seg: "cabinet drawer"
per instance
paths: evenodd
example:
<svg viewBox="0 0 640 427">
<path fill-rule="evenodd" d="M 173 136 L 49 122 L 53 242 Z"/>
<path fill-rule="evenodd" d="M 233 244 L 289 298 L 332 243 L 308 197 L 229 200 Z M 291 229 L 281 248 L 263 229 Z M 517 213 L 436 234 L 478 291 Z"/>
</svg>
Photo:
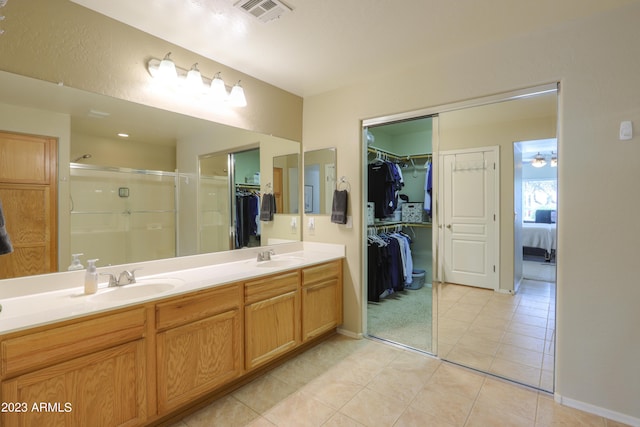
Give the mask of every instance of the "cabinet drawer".
<svg viewBox="0 0 640 427">
<path fill-rule="evenodd" d="M 245 304 L 249 304 L 267 299 L 285 293 L 297 290 L 299 282 L 299 271 L 294 271 L 288 273 L 280 274 L 246 282 L 244 288 Z"/>
<path fill-rule="evenodd" d="M 169 301 L 164 303 L 160 303 L 156 305 L 156 326 L 158 330 L 162 330 L 182 325 L 214 315 L 231 309 L 240 307 L 241 303 L 240 284 L 233 284 L 224 286 Z"/>
<path fill-rule="evenodd" d="M 327 279 L 332 278 L 340 277 L 341 273 L 342 264 L 340 260 L 337 260 L 326 263 L 314 266 L 309 267 L 302 269 L 302 280 L 303 286 L 308 284 Z"/>
<path fill-rule="evenodd" d="M 140 308 L 117 314 L 108 315 L 7 340 L 1 343 L 2 365 L 2 373 L 3 377 L 37 368 L 91 353 L 103 349 L 140 338 L 144 336 L 145 322 L 145 310 Z"/>
</svg>

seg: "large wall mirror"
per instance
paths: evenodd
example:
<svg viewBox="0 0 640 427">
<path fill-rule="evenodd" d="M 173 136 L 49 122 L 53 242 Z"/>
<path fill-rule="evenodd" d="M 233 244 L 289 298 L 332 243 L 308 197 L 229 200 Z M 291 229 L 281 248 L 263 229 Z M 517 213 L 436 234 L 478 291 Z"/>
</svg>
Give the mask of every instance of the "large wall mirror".
<svg viewBox="0 0 640 427">
<path fill-rule="evenodd" d="M 4 202 L 5 223 L 14 243 L 14 253 L 0 257 L 0 279 L 67 270 L 73 253 L 84 253 L 82 259 L 99 258 L 98 267 L 229 249 L 218 243 L 220 236 L 203 236 L 203 228 L 211 224 L 203 222 L 200 183 L 221 165 L 214 162 L 210 169 L 202 159 L 213 153 L 232 153 L 257 149 L 253 164 L 245 171 L 237 171 L 242 183 L 255 186 L 257 191 L 273 191 L 275 166 L 283 156 L 300 156 L 300 143 L 87 92 L 5 72 L 0 73 L 0 153 L 10 153 L 33 164 L 37 156 L 53 177 L 49 193 L 40 200 L 51 200 L 52 215 L 47 215 L 44 235 L 53 236 L 53 250 L 57 253 L 47 270 L 38 265 L 20 268 L 21 259 L 31 256 L 23 241 L 24 231 L 14 228 L 16 212 L 21 203 Z M 291 172 L 287 169 L 283 178 L 288 190 L 286 199 L 289 213 L 263 227 L 261 245 L 300 240 L 299 230 L 291 230 L 289 216 L 299 216 L 300 208 L 295 207 L 295 182 L 290 180 Z M 39 136 L 49 137 L 56 147 L 43 157 Z M 17 184 L 5 176 L 0 184 L 0 198 L 8 198 L 7 185 Z M 42 221 L 41 210 L 33 209 L 33 221 Z M 35 136 L 36 143 L 24 143 L 24 136 Z M 293 168 L 291 159 L 284 167 Z"/>
<path fill-rule="evenodd" d="M 304 153 L 304 174 L 303 205 L 305 214 L 310 214 L 331 215 L 331 210 L 332 198 L 336 183 L 336 148 L 327 148 L 318 150 L 308 151 Z"/>
</svg>

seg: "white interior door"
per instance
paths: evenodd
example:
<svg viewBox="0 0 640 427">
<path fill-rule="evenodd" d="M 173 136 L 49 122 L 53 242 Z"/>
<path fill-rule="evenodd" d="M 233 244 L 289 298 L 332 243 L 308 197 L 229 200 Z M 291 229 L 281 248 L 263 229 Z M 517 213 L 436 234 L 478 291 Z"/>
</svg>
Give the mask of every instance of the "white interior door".
<svg viewBox="0 0 640 427">
<path fill-rule="evenodd" d="M 497 203 L 498 185 L 498 146 L 474 149 L 442 152 L 440 158 L 442 206 L 443 260 L 444 281 L 448 282 L 497 290 L 499 286 L 498 249 L 499 243 L 499 223 Z"/>
</svg>

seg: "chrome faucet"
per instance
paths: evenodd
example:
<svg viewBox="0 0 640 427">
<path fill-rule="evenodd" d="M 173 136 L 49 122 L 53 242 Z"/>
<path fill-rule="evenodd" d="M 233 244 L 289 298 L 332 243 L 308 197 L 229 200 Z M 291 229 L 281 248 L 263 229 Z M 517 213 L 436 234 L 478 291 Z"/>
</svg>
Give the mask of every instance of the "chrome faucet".
<svg viewBox="0 0 640 427">
<path fill-rule="evenodd" d="M 258 253 L 257 257 L 257 261 L 259 262 L 262 261 L 266 261 L 271 260 L 271 256 L 274 255 L 275 255 L 275 251 L 273 249 L 269 249 L 271 250 L 268 250 Z"/>
<path fill-rule="evenodd" d="M 134 269 L 132 270 L 123 270 L 116 278 L 116 275 L 112 273 L 100 273 L 101 275 L 105 275 L 109 276 L 109 282 L 108 287 L 124 286 L 124 285 L 136 283 L 135 271 L 140 269 Z"/>
</svg>

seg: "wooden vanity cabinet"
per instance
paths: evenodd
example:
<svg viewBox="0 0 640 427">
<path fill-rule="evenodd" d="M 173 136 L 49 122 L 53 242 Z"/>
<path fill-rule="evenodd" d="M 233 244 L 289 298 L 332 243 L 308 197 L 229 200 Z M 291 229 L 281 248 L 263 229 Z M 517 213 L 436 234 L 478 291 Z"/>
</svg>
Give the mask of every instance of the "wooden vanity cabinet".
<svg viewBox="0 0 640 427">
<path fill-rule="evenodd" d="M 41 425 L 52 426 L 135 426 L 144 424 L 147 417 L 147 387 L 146 356 L 144 339 L 145 323 L 144 308 L 127 311 L 40 330 L 39 332 L 8 336 L 0 343 L 2 358 L 2 384 L 0 401 L 6 406 L 1 414 L 1 425 L 8 427 Z"/>
<path fill-rule="evenodd" d="M 335 328 L 342 323 L 343 316 L 342 303 L 342 261 L 338 260 L 302 269 L 302 340 L 305 342 Z"/>
<path fill-rule="evenodd" d="M 243 373 L 242 342 L 242 284 L 232 284 L 170 300 L 156 305 L 157 377 L 158 414 L 162 415 L 238 377 Z"/>
<path fill-rule="evenodd" d="M 284 354 L 298 346 L 301 342 L 300 325 L 300 271 L 297 270 L 245 282 L 244 287 L 245 309 L 245 364 L 247 371 L 256 368 Z"/>
</svg>

